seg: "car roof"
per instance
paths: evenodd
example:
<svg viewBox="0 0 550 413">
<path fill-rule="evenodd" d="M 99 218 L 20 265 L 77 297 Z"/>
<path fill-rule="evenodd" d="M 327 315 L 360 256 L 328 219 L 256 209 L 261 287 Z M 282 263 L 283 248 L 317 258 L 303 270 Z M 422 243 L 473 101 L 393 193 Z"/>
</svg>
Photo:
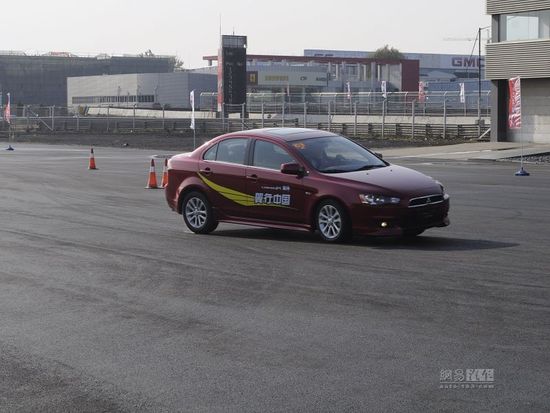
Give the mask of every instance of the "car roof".
<svg viewBox="0 0 550 413">
<path fill-rule="evenodd" d="M 232 136 L 265 137 L 287 142 L 315 138 L 331 136 L 339 136 L 334 133 L 315 129 L 297 128 L 265 128 L 263 129 L 256 129 L 231 133 L 224 136 Z"/>
</svg>

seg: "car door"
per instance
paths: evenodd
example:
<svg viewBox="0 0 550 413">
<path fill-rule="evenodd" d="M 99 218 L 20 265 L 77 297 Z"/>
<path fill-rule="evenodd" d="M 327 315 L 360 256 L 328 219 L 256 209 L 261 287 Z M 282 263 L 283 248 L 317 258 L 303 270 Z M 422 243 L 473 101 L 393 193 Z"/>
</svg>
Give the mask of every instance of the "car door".
<svg viewBox="0 0 550 413">
<path fill-rule="evenodd" d="M 250 163 L 246 170 L 246 191 L 254 197 L 254 206 L 250 208 L 249 217 L 258 220 L 286 223 L 305 223 L 305 214 L 304 210 L 305 194 L 303 183 L 303 177 L 281 173 L 281 165 L 287 163 L 298 163 L 282 146 L 266 140 L 257 139 L 252 143 Z"/>
<path fill-rule="evenodd" d="M 214 208 L 218 210 L 228 217 L 241 217 L 246 216 L 246 210 L 252 203 L 251 197 L 246 194 L 246 172 L 245 161 L 248 151 L 248 147 L 251 141 L 249 138 L 240 138 L 230 138 L 220 141 L 205 152 L 202 159 L 199 162 L 199 176 L 201 179 L 210 190 L 209 194 Z"/>
</svg>

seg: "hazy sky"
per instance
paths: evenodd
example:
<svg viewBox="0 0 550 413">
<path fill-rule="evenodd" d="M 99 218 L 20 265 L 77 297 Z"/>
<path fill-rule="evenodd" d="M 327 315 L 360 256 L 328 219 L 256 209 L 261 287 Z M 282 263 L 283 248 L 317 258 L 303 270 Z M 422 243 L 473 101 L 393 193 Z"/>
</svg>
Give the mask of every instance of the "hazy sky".
<svg viewBox="0 0 550 413">
<path fill-rule="evenodd" d="M 193 1 L 173 0 L 93 0 L 89 1 L 61 0 L 27 0 L 11 3 L 3 9 L 0 50 L 20 50 L 28 52 L 65 51 L 84 54 L 110 53 L 114 54 L 137 53 L 150 49 L 157 54 L 179 55 L 187 67 L 203 66 L 202 56 L 217 53 L 220 16 L 223 34 L 243 34 L 248 36 L 249 53 L 301 55 L 308 48 L 352 50 L 374 50 L 386 44 L 396 47 L 405 52 L 444 52 L 470 54 L 472 42 L 448 42 L 444 38 L 474 38 L 478 27 L 490 25 L 490 18 L 485 16 L 485 0 L 438 1 L 352 0 L 317 1 L 280 0 L 262 1 L 228 0 L 224 1 L 202 0 Z"/>
</svg>

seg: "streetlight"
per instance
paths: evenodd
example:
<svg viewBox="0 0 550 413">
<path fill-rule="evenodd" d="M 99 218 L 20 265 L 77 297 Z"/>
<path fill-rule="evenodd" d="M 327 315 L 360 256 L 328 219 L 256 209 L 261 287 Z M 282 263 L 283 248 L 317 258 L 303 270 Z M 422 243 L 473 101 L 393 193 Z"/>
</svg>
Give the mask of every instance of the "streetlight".
<svg viewBox="0 0 550 413">
<path fill-rule="evenodd" d="M 479 136 L 481 136 L 481 107 L 482 73 L 481 63 L 482 53 L 482 46 L 481 42 L 482 36 L 481 37 L 482 30 L 486 30 L 491 28 L 491 26 L 487 26 L 485 27 L 480 27 L 478 30 L 478 60 L 478 128 Z"/>
</svg>

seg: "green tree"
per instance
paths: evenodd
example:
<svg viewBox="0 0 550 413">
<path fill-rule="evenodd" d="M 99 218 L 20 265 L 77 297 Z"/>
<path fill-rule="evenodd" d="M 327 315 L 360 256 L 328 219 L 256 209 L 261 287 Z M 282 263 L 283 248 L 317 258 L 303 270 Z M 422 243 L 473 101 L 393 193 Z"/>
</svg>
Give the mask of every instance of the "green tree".
<svg viewBox="0 0 550 413">
<path fill-rule="evenodd" d="M 401 60 L 405 59 L 405 56 L 397 49 L 388 45 L 385 45 L 385 46 L 378 49 L 374 52 L 373 57 L 373 58 L 381 60 Z"/>
</svg>

